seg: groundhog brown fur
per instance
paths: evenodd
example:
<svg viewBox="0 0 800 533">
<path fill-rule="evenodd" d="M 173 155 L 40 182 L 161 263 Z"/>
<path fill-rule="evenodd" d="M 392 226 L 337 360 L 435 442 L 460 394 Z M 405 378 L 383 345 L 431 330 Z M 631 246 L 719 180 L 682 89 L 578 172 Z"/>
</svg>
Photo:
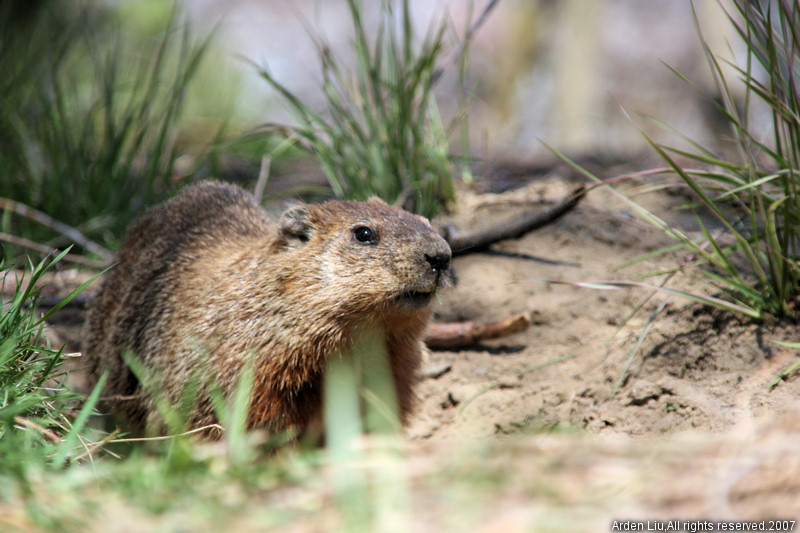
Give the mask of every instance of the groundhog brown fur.
<svg viewBox="0 0 800 533">
<path fill-rule="evenodd" d="M 110 398 L 112 408 L 135 433 L 155 433 L 165 430 L 153 398 L 122 359 L 126 350 L 137 356 L 165 399 L 176 403 L 190 379 L 210 377 L 226 395 L 233 391 L 247 356 L 252 357 L 253 384 L 248 427 L 303 431 L 321 418 L 321 385 L 326 358 L 350 348 L 359 327 L 378 327 L 385 335 L 402 421 L 406 421 L 413 406 L 413 391 L 421 353 L 421 337 L 430 318 L 432 294 L 444 283 L 452 251 L 425 219 L 372 199 L 366 202 L 337 201 L 290 207 L 275 223 L 243 189 L 223 183 L 207 182 L 186 188 L 180 195 L 150 210 L 134 224 L 118 255 L 118 263 L 106 276 L 89 310 L 84 351 L 90 377 L 95 383 L 106 369 L 109 373 L 102 395 Z M 199 427 L 218 422 L 208 393 L 202 394 L 191 415 L 190 426 Z"/>
</svg>

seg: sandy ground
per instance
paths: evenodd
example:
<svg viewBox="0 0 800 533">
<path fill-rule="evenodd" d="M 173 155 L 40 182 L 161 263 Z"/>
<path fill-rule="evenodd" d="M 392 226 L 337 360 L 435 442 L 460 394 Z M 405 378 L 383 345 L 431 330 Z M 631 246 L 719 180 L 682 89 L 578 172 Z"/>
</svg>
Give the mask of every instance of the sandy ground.
<svg viewBox="0 0 800 533">
<path fill-rule="evenodd" d="M 664 235 L 631 215 L 630 206 L 609 192 L 595 189 L 579 207 L 554 224 L 519 239 L 494 246 L 506 256 L 478 254 L 455 258 L 456 283 L 443 297 L 445 304 L 436 310 L 438 320 L 494 320 L 513 313 L 529 312 L 534 322 L 527 331 L 462 351 L 432 351 L 428 367 L 443 374 L 426 379 L 420 388 L 422 408 L 409 429 L 412 439 L 439 444 L 471 438 L 499 438 L 534 447 L 527 456 L 534 462 L 547 455 L 551 467 L 539 471 L 550 488 L 575 483 L 569 496 L 578 507 L 602 500 L 611 506 L 606 513 L 594 508 L 598 522 L 586 530 L 607 530 L 613 517 L 661 518 L 760 519 L 800 516 L 800 405 L 800 380 L 795 373 L 769 390 L 768 385 L 798 358 L 798 350 L 779 346 L 775 341 L 797 342 L 796 323 L 761 325 L 658 292 L 630 318 L 631 313 L 652 293 L 646 289 L 597 290 L 545 283 L 542 279 L 586 282 L 615 279 L 640 279 L 658 284 L 663 277 L 639 277 L 668 269 L 683 259 L 677 254 L 641 261 L 620 271 L 617 267 L 671 243 Z M 525 204 L 540 201 L 550 203 L 565 195 L 573 185 L 551 178 L 505 194 L 462 194 L 460 213 L 453 216 L 456 226 L 465 228 L 512 215 Z M 651 209 L 675 202 L 674 198 L 654 196 L 637 198 Z M 678 275 L 669 282 L 670 287 L 700 290 L 693 280 Z M 522 453 L 511 463 L 520 468 Z"/>
<path fill-rule="evenodd" d="M 594 189 L 580 207 L 552 225 L 517 240 L 504 242 L 494 247 L 507 255 L 477 254 L 455 258 L 455 287 L 443 293 L 444 305 L 437 309 L 437 320 L 494 320 L 513 313 L 529 312 L 534 324 L 525 332 L 457 352 L 433 351 L 429 363 L 445 372 L 439 378 L 426 380 L 420 390 L 424 406 L 411 429 L 414 439 L 440 439 L 470 435 L 483 436 L 563 426 L 596 434 L 655 435 L 690 430 L 717 432 L 763 414 L 777 414 L 790 407 L 800 392 L 800 381 L 790 378 L 768 392 L 765 386 L 798 357 L 799 351 L 777 345 L 773 341 L 797 341 L 794 324 L 760 325 L 696 305 L 679 297 L 658 292 L 630 318 L 631 313 L 653 292 L 646 289 L 600 290 L 549 283 L 541 280 L 580 282 L 633 278 L 657 285 L 664 277 L 642 277 L 674 266 L 681 258 L 672 254 L 644 261 L 618 271 L 618 267 L 670 243 L 667 238 L 630 214 L 625 202 L 604 191 Z M 464 195 L 454 224 L 465 229 L 474 221 L 494 221 L 531 201 L 557 199 L 572 186 L 552 180 L 504 194 Z M 670 280 L 669 287 L 701 290 L 694 281 L 680 275 Z"/>
<path fill-rule="evenodd" d="M 641 289 L 605 291 L 546 283 L 542 279 L 577 281 L 630 279 L 669 268 L 682 259 L 679 255 L 644 260 L 622 270 L 617 267 L 670 243 L 666 237 L 633 216 L 628 205 L 607 191 L 595 190 L 573 211 L 555 223 L 519 239 L 497 244 L 493 252 L 455 258 L 453 287 L 441 293 L 443 304 L 436 307 L 436 321 L 495 320 L 520 312 L 530 313 L 533 324 L 524 332 L 456 351 L 430 351 L 419 392 L 420 406 L 408 429 L 410 471 L 473 467 L 502 480 L 495 497 L 474 502 L 475 511 L 463 520 L 447 516 L 431 489 L 419 488 L 418 530 L 526 531 L 534 524 L 548 524 L 545 530 L 610 531 L 614 519 L 669 520 L 800 519 L 800 381 L 796 372 L 770 389 L 768 385 L 797 359 L 800 351 L 780 346 L 773 341 L 798 341 L 796 324 L 760 325 L 670 296 Z M 546 208 L 576 185 L 551 176 L 506 193 L 492 194 L 461 190 L 458 211 L 449 219 L 463 232 L 531 208 Z M 63 315 L 55 333 L 76 342 L 81 312 Z M 678 201 L 663 194 L 638 199 L 653 208 Z M 669 282 L 671 287 L 697 288 L 690 279 L 678 275 Z"/>
</svg>

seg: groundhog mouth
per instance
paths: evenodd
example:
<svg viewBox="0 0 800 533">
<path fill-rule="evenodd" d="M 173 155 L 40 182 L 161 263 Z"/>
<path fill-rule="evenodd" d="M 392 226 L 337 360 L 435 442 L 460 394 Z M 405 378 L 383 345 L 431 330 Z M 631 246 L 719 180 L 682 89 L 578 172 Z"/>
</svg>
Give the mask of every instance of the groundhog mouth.
<svg viewBox="0 0 800 533">
<path fill-rule="evenodd" d="M 418 309 L 423 307 L 430 303 L 435 291 L 433 289 L 426 291 L 417 291 L 413 290 L 402 293 L 398 298 L 398 302 L 405 307 L 412 309 Z"/>
</svg>

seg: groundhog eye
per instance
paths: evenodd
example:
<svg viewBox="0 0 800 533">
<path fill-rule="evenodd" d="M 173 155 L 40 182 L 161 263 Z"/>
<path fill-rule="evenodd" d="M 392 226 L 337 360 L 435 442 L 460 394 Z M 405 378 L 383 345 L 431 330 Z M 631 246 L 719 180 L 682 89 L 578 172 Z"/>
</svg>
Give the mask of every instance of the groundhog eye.
<svg viewBox="0 0 800 533">
<path fill-rule="evenodd" d="M 375 234 L 371 228 L 364 226 L 360 226 L 353 229 L 353 234 L 356 240 L 359 242 L 367 244 L 376 242 L 376 238 Z"/>
</svg>

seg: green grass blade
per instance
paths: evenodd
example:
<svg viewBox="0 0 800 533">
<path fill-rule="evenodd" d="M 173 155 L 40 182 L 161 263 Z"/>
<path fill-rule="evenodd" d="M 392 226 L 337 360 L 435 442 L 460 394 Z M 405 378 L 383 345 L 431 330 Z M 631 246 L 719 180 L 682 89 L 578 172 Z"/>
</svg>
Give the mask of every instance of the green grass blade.
<svg viewBox="0 0 800 533">
<path fill-rule="evenodd" d="M 64 465 L 70 453 L 75 447 L 78 441 L 78 437 L 93 411 L 102 391 L 108 376 L 108 371 L 104 371 L 88 398 L 86 400 L 79 414 L 72 424 L 70 431 L 58 445 L 56 449 L 56 453 L 53 460 L 53 464 L 57 466 Z"/>
<path fill-rule="evenodd" d="M 551 284 L 559 284 L 598 290 L 616 290 L 632 288 L 643 288 L 680 296 L 694 302 L 729 311 L 758 319 L 762 316 L 759 310 L 743 305 L 736 304 L 716 297 L 672 288 L 658 286 L 641 282 L 622 280 L 582 281 L 569 281 L 540 278 L 528 278 L 532 281 L 539 281 Z"/>
</svg>

